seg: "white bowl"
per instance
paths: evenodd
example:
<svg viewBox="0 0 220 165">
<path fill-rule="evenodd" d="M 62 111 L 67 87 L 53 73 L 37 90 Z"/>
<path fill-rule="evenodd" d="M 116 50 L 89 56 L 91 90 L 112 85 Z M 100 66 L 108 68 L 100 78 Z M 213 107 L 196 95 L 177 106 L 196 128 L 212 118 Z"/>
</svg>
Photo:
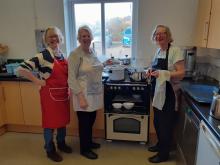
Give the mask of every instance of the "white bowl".
<svg viewBox="0 0 220 165">
<path fill-rule="evenodd" d="M 125 109 L 129 109 L 128 110 L 133 108 L 134 107 L 134 103 L 130 102 L 124 102 L 123 105 L 125 108 Z"/>
<path fill-rule="evenodd" d="M 116 109 L 120 109 L 122 107 L 122 103 L 113 103 L 112 106 Z"/>
</svg>

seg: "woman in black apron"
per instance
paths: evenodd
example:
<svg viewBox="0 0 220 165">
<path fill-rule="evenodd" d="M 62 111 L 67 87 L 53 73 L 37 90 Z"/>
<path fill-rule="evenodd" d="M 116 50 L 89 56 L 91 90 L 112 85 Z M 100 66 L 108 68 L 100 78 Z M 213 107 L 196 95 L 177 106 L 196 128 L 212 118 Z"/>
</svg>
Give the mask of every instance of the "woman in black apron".
<svg viewBox="0 0 220 165">
<path fill-rule="evenodd" d="M 165 161 L 169 159 L 170 146 L 172 141 L 173 130 L 174 124 L 176 104 L 176 97 L 175 93 L 176 89 L 175 85 L 184 77 L 185 70 L 184 67 L 184 60 L 183 62 L 184 57 L 179 48 L 172 46 L 171 43 L 173 40 L 169 28 L 163 25 L 158 25 L 155 29 L 153 33 L 152 40 L 155 41 L 159 48 L 155 56 L 152 64 L 152 68 L 147 74 L 148 76 L 152 76 L 152 85 L 151 94 L 152 98 L 154 98 L 156 82 L 158 77 L 163 73 L 159 71 L 165 70 L 169 71 L 170 81 L 165 81 L 165 86 L 164 90 L 165 94 L 165 100 L 162 109 L 159 109 L 153 106 L 154 114 L 154 125 L 156 132 L 158 140 L 157 144 L 147 149 L 152 152 L 158 152 L 157 154 L 149 158 L 150 163 L 159 163 Z"/>
</svg>

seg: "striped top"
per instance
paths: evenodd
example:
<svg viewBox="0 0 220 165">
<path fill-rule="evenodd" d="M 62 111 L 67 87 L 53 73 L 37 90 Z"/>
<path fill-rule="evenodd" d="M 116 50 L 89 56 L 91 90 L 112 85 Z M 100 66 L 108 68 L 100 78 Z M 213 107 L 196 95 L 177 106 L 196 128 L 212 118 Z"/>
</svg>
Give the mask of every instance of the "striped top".
<svg viewBox="0 0 220 165">
<path fill-rule="evenodd" d="M 39 53 L 35 56 L 32 58 L 27 60 L 20 64 L 20 68 L 21 67 L 25 69 L 28 69 L 30 71 L 38 71 L 40 76 L 40 78 L 44 79 L 44 80 L 49 78 L 52 72 L 54 64 L 54 59 L 56 58 L 58 60 L 64 60 L 63 54 L 60 52 L 57 53 L 52 50 L 52 49 L 48 47 L 43 51 Z M 55 55 L 55 53 L 57 54 L 59 55 Z"/>
</svg>

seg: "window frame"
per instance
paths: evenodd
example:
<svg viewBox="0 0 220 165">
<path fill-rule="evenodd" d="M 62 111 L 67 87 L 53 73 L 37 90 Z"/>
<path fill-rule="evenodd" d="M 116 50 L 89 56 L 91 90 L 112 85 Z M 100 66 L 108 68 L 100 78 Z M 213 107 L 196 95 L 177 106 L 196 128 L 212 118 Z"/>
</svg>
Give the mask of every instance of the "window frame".
<svg viewBox="0 0 220 165">
<path fill-rule="evenodd" d="M 131 2 L 133 3 L 132 16 L 132 40 L 131 51 L 132 49 L 131 55 L 131 59 L 134 60 L 135 60 L 135 55 L 137 55 L 137 44 L 138 24 L 138 14 L 139 0 L 64 0 L 64 13 L 66 40 L 67 55 L 69 55 L 72 50 L 77 47 L 77 37 L 75 23 L 75 17 L 74 12 L 75 14 L 74 8 L 71 6 L 74 6 L 74 4 L 80 4 L 91 3 L 89 4 L 96 3 L 100 3 L 101 5 L 101 26 L 102 32 L 101 37 L 102 41 L 106 40 L 105 39 L 105 19 L 104 4 L 107 3 L 127 2 Z M 105 54 L 106 52 L 106 43 L 104 42 L 102 42 L 102 54 Z"/>
</svg>

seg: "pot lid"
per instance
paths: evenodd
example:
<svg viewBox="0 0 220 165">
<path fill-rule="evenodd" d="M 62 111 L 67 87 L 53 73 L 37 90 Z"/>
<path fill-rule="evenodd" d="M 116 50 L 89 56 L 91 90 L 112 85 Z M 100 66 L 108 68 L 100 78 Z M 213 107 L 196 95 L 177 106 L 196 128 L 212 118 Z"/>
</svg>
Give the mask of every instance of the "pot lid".
<svg viewBox="0 0 220 165">
<path fill-rule="evenodd" d="M 110 65 L 112 66 L 108 66 L 109 70 L 124 70 L 125 68 L 125 66 L 121 65 Z"/>
</svg>

